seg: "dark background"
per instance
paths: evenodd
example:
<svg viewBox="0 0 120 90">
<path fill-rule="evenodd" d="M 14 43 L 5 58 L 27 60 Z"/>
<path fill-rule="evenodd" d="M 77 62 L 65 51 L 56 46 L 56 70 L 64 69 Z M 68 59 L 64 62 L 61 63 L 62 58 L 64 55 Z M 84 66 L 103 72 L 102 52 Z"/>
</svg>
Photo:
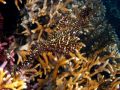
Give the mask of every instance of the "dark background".
<svg viewBox="0 0 120 90">
<path fill-rule="evenodd" d="M 13 34 L 14 30 L 15 32 L 17 20 L 19 15 L 19 13 L 14 3 L 14 0 L 6 0 L 7 4 L 3 5 L 5 4 L 0 3 L 0 12 L 2 15 L 4 19 L 4 20 L 3 24 L 4 22 L 3 27 L 3 35 L 6 36 L 11 36 L 9 35 Z"/>
<path fill-rule="evenodd" d="M 102 0 L 106 8 L 106 19 L 108 20 L 108 24 L 109 22 L 115 30 L 118 35 L 118 36 L 120 40 L 120 0 Z"/>
</svg>

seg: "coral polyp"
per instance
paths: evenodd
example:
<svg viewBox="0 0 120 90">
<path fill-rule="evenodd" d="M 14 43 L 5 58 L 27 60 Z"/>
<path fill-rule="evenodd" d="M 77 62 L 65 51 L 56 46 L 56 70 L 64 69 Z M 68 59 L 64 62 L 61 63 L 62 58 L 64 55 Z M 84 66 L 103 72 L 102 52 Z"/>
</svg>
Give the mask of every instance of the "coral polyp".
<svg viewBox="0 0 120 90">
<path fill-rule="evenodd" d="M 14 90 L 74 90 L 107 90 L 105 89 L 114 90 L 120 90 L 120 65 L 119 40 L 116 33 L 112 27 L 107 21 L 105 17 L 106 9 L 101 0 L 25 0 L 24 2 L 21 0 L 15 0 L 15 4 L 20 13 L 20 17 L 17 24 L 17 28 L 14 35 L 15 35 L 14 40 L 8 44 L 8 50 L 4 49 L 4 43 L 0 43 L 0 50 L 5 52 L 4 56 L 6 56 L 4 60 L 0 59 L 4 65 L 5 62 L 6 64 L 5 70 L 8 70 L 15 79 L 12 81 L 10 81 L 10 85 L 16 87 L 11 87 L 5 84 L 9 83 L 9 80 L 2 84 L 3 80 L 1 78 L 0 85 L 0 89 L 6 89 L 6 88 Z M 3 68 L 0 72 L 4 73 Z M 11 67 L 10 71 L 9 69 L 10 65 Z"/>
</svg>

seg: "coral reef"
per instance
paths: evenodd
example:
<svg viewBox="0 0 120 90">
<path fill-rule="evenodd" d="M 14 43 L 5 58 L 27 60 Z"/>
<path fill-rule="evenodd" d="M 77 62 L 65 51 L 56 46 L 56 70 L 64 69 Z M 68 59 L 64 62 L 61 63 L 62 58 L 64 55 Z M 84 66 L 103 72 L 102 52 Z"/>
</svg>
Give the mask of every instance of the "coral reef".
<svg viewBox="0 0 120 90">
<path fill-rule="evenodd" d="M 3 90 L 21 90 L 26 88 L 26 85 L 25 80 L 22 76 L 21 78 L 21 74 L 20 76 L 17 72 L 16 75 L 14 75 L 10 74 L 10 72 L 6 70 L 4 70 L 5 67 L 7 63 L 7 61 L 5 61 L 0 67 L 0 89 Z"/>
<path fill-rule="evenodd" d="M 15 4 L 20 13 L 20 20 L 18 20 L 16 32 L 15 34 L 7 39 L 7 42 L 0 42 L 0 60 L 2 64 L 1 67 L 3 67 L 0 73 L 1 77 L 0 82 L 0 89 L 24 90 L 107 90 L 105 89 L 112 90 L 120 90 L 120 61 L 119 44 L 119 40 L 114 30 L 110 24 L 109 25 L 106 19 L 105 20 L 106 9 L 101 0 L 25 0 L 25 2 L 19 0 L 15 0 Z M 4 71 L 4 67 L 11 75 L 8 79 L 3 79 L 6 74 Z M 7 44 L 7 48 L 5 47 Z"/>
</svg>

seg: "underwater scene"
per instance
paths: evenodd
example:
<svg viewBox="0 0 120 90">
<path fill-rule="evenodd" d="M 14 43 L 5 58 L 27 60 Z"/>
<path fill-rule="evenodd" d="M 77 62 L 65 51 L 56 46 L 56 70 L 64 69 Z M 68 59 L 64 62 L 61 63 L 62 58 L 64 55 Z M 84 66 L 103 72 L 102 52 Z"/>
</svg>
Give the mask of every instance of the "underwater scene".
<svg viewBox="0 0 120 90">
<path fill-rule="evenodd" d="M 120 4 L 120 0 L 0 0 L 0 90 L 120 90 Z"/>
</svg>

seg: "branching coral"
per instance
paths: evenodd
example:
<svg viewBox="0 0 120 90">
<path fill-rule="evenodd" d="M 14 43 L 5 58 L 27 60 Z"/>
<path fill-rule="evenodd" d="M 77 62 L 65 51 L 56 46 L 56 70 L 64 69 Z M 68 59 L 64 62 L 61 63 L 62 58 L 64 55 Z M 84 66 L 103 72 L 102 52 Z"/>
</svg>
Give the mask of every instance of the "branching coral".
<svg viewBox="0 0 120 90">
<path fill-rule="evenodd" d="M 106 11 L 104 6 L 100 0 L 55 0 L 57 1 L 51 0 L 28 0 L 24 3 L 24 7 L 20 7 L 19 4 L 23 2 L 20 0 L 15 0 L 15 3 L 21 14 L 21 19 L 18 24 L 16 35 L 22 35 L 28 38 L 25 45 L 20 44 L 16 45 L 15 43 L 9 48 L 11 52 L 16 51 L 13 53 L 8 53 L 10 59 L 14 59 L 14 53 L 18 54 L 18 59 L 16 59 L 12 66 L 14 70 L 10 70 L 11 76 L 3 83 L 3 78 L 7 75 L 2 68 L 1 73 L 1 89 L 7 88 L 19 90 L 27 87 L 27 90 L 69 90 L 104 90 L 107 88 L 110 90 L 116 90 L 120 88 L 120 81 L 119 77 L 120 73 L 120 65 L 119 41 L 116 34 L 112 28 L 107 22 L 104 17 Z M 7 43 L 0 43 L 0 48 L 4 51 L 3 46 Z M 18 37 L 14 41 L 19 42 Z M 5 70 L 9 70 L 7 64 Z M 26 82 L 23 80 L 23 76 L 26 80 Z M 9 61 L 6 60 L 5 63 Z"/>
<path fill-rule="evenodd" d="M 40 0 L 42 1 L 35 0 L 37 1 L 29 1 L 29 0 L 26 2 L 25 9 L 21 10 L 21 11 L 23 14 L 22 22 L 19 24 L 18 25 L 18 30 L 22 28 L 19 27 L 22 27 L 24 31 L 23 30 L 23 34 L 27 35 L 29 43 L 32 42 L 37 39 L 38 42 L 39 40 L 42 49 L 46 47 L 46 49 L 50 49 L 54 48 L 56 49 L 62 47 L 62 45 L 59 45 L 62 44 L 66 45 L 65 44 L 60 42 L 63 41 L 69 37 L 70 41 L 73 37 L 75 42 L 79 41 L 85 44 L 87 46 L 81 50 L 87 53 L 87 54 L 92 53 L 99 49 L 116 42 L 117 37 L 110 25 L 108 25 L 104 19 L 105 13 L 105 8 L 101 1 L 92 0 L 84 1 L 80 1 L 74 0 L 76 1 L 69 0 L 54 2 L 52 1 L 50 2 L 46 0 L 44 1 Z M 68 47 L 72 47 L 73 48 L 75 46 L 69 46 L 69 40 L 68 41 Z M 58 43 L 59 42 L 58 46 L 54 43 Z M 103 43 L 106 42 L 103 46 L 102 42 Z M 51 43 L 51 46 L 47 45 Z M 24 12 L 28 11 L 28 13 L 26 13 Z M 56 46 L 56 48 L 54 47 L 55 46 Z M 42 6 L 43 4 L 43 8 Z"/>
<path fill-rule="evenodd" d="M 91 57 L 87 58 L 77 50 L 76 53 L 71 53 L 71 51 L 68 55 L 70 56 L 60 56 L 58 57 L 54 55 L 54 54 L 50 52 L 46 52 L 42 53 L 41 54 L 36 56 L 36 55 L 27 62 L 30 64 L 26 64 L 24 67 L 27 69 L 23 68 L 23 71 L 25 71 L 25 74 L 29 75 L 31 79 L 31 83 L 32 82 L 36 83 L 30 87 L 36 89 L 41 90 L 43 90 L 41 89 L 50 90 L 60 90 L 58 89 L 67 90 L 79 90 L 77 89 L 86 90 L 103 90 L 107 88 L 108 88 L 111 90 L 117 90 L 119 86 L 120 82 L 119 81 L 119 77 L 116 77 L 117 74 L 119 74 L 119 67 L 117 62 L 117 58 L 120 58 L 117 54 L 117 53 L 113 51 L 109 54 L 107 54 L 103 56 L 101 56 L 101 52 L 102 54 L 104 50 L 105 49 L 98 51 Z M 37 62 L 36 64 L 32 62 Z M 106 85 L 105 83 L 110 83 Z M 36 88 L 35 85 L 35 84 L 37 84 Z M 32 74 L 33 72 L 34 74 L 34 75 Z M 30 63 L 31 62 L 33 63 Z"/>
<path fill-rule="evenodd" d="M 105 14 L 105 8 L 101 1 L 93 0 L 83 0 L 79 1 L 75 0 L 55 1 L 46 1 L 48 0 L 40 1 L 37 0 L 33 1 L 28 0 L 25 5 L 25 9 L 21 10 L 23 15 L 22 20 L 18 27 L 18 31 L 21 26 L 25 31 L 21 32 L 28 37 L 28 42 L 31 47 L 28 49 L 24 49 L 25 55 L 21 55 L 24 59 L 19 60 L 18 66 L 24 73 L 26 75 L 31 78 L 29 82 L 31 88 L 37 89 L 52 90 L 60 90 L 58 89 L 67 90 L 79 90 L 77 89 L 86 90 L 103 90 L 106 88 L 118 90 L 119 86 L 119 77 L 116 75 L 119 75 L 119 57 L 118 44 L 119 40 L 118 40 L 117 36 L 112 28 L 106 21 L 104 18 Z M 23 13 L 24 11 L 28 11 L 27 13 Z M 30 84 L 34 81 L 34 85 Z M 110 83 L 107 86 L 106 83 Z"/>
<path fill-rule="evenodd" d="M 10 75 L 8 71 L 4 70 L 5 67 L 7 63 L 7 61 L 5 61 L 0 67 L 0 88 L 1 90 L 5 89 L 16 90 L 21 90 L 27 87 L 26 86 L 25 80 L 22 80 L 22 77 L 21 79 L 19 75 L 16 75 L 12 76 L 11 73 Z"/>
</svg>

